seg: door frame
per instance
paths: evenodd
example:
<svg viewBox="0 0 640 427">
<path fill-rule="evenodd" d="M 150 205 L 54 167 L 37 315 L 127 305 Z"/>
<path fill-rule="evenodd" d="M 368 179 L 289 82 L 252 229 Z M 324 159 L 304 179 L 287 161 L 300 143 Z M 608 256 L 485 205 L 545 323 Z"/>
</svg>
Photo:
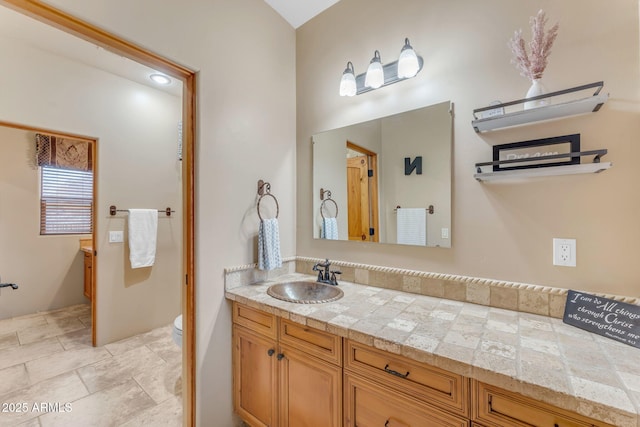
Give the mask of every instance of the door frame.
<svg viewBox="0 0 640 427">
<path fill-rule="evenodd" d="M 196 76 L 194 71 L 78 18 L 65 12 L 36 0 L 0 0 L 0 4 L 73 35 L 182 81 L 183 85 L 183 106 L 182 110 L 183 132 L 183 172 L 182 205 L 184 214 L 183 225 L 183 272 L 185 276 L 185 285 L 182 289 L 183 337 L 182 364 L 183 392 L 183 425 L 189 427 L 195 426 L 195 401 L 195 358 L 196 354 L 195 331 L 195 181 Z"/>
</svg>

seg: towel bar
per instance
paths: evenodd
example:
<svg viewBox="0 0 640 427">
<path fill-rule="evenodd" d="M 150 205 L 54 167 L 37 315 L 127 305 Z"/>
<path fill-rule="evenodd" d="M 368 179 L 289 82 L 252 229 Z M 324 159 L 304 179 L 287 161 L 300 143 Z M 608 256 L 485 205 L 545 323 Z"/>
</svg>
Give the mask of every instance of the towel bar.
<svg viewBox="0 0 640 427">
<path fill-rule="evenodd" d="M 428 214 L 434 214 L 434 207 L 433 205 L 429 205 L 426 209 Z M 398 204 L 395 209 L 394 207 L 394 213 L 398 212 L 397 211 L 397 209 L 401 208 L 400 204 L 399 206 Z"/>
<path fill-rule="evenodd" d="M 115 205 L 111 205 L 109 209 L 109 213 L 111 216 L 115 216 L 117 212 L 128 212 L 128 209 L 117 209 Z M 167 209 L 158 209 L 158 212 L 164 212 L 167 216 L 171 216 L 172 213 L 176 212 L 169 207 L 165 208 Z"/>
</svg>

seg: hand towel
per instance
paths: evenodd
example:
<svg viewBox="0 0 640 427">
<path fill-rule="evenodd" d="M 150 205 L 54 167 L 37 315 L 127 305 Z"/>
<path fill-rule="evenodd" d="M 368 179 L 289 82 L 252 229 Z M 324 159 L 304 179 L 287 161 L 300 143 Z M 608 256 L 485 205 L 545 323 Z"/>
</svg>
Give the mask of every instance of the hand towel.
<svg viewBox="0 0 640 427">
<path fill-rule="evenodd" d="M 128 220 L 128 230 L 129 244 L 131 268 L 136 268 L 149 267 L 153 265 L 155 260 L 157 236 L 157 231 L 158 211 L 151 209 L 129 209 Z"/>
<path fill-rule="evenodd" d="M 397 208 L 397 243 L 400 244 L 415 245 L 426 246 L 426 208 Z"/>
<path fill-rule="evenodd" d="M 338 239 L 338 231 L 337 218 L 333 217 L 329 218 L 323 218 L 323 221 L 321 231 L 321 238 L 325 239 L 336 240 Z"/>
<path fill-rule="evenodd" d="M 261 270 L 272 270 L 282 266 L 282 262 L 280 250 L 279 234 L 279 230 L 277 218 L 261 219 L 258 235 L 258 268 Z"/>
</svg>

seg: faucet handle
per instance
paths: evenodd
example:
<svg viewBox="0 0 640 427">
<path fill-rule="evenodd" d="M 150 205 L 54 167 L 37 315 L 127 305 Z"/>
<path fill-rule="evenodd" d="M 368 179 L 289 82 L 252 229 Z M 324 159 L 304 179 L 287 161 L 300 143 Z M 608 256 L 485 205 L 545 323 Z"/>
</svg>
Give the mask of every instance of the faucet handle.
<svg viewBox="0 0 640 427">
<path fill-rule="evenodd" d="M 341 273 L 343 272 L 335 270 L 337 271 L 331 271 L 330 284 L 338 286 L 336 285 L 338 285 L 337 281 L 336 274 L 343 274 Z"/>
</svg>

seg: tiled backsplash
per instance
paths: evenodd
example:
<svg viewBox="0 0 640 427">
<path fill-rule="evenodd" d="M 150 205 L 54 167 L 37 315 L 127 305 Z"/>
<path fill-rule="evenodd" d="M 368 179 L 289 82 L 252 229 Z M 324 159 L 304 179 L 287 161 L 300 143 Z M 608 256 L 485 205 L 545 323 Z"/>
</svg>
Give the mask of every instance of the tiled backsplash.
<svg viewBox="0 0 640 427">
<path fill-rule="evenodd" d="M 567 289 L 540 286 L 536 285 L 464 276 L 419 271 L 361 264 L 332 260 L 332 267 L 339 267 L 342 272 L 338 280 L 424 295 L 449 299 L 517 311 L 562 318 L 567 295 Z M 292 257 L 283 260 L 283 268 L 267 272 L 255 269 L 255 264 L 225 269 L 225 287 L 230 289 L 247 284 L 273 279 L 281 275 L 295 272 L 312 275 L 316 275 L 312 268 L 315 263 L 324 261 L 323 259 L 300 257 Z M 638 305 L 639 299 L 605 294 L 596 295 Z"/>
</svg>

